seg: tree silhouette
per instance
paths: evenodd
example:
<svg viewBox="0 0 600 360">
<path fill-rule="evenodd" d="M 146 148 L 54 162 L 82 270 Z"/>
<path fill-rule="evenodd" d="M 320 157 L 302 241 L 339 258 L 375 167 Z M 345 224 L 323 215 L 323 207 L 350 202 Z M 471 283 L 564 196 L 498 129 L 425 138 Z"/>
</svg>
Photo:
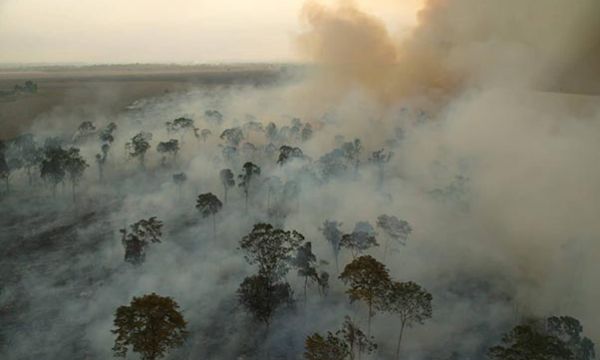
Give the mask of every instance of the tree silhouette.
<svg viewBox="0 0 600 360">
<path fill-rule="evenodd" d="M 344 234 L 341 239 L 339 245 L 340 248 L 347 248 L 351 253 L 354 259 L 358 255 L 362 253 L 366 250 L 374 246 L 379 246 L 376 239 L 374 235 L 364 231 L 355 231 L 349 234 Z"/>
<path fill-rule="evenodd" d="M 6 148 L 6 147 L 5 143 L 0 140 L 0 179 L 1 179 L 5 181 L 6 191 L 8 194 L 9 190 L 9 185 L 10 169 L 6 160 L 5 152 Z"/>
<path fill-rule="evenodd" d="M 248 205 L 249 190 L 252 184 L 252 180 L 257 176 L 261 175 L 261 170 L 259 166 L 256 165 L 251 162 L 246 162 L 243 166 L 243 173 L 238 176 L 240 180 L 239 186 L 242 188 L 245 196 L 245 208 L 247 211 Z"/>
<path fill-rule="evenodd" d="M 323 226 L 319 229 L 323 234 L 326 240 L 330 243 L 334 257 L 336 265 L 336 269 L 339 273 L 338 257 L 339 257 L 340 242 L 343 234 L 339 228 L 340 228 L 343 223 L 331 220 L 326 220 L 323 224 Z"/>
<path fill-rule="evenodd" d="M 117 126 L 114 122 L 110 122 L 105 128 L 101 130 L 99 134 L 99 138 L 102 143 L 112 144 L 114 141 L 114 132 L 117 128 Z"/>
<path fill-rule="evenodd" d="M 318 283 L 319 277 L 315 266 L 316 262 L 316 256 L 312 252 L 312 246 L 311 242 L 307 242 L 298 248 L 296 256 L 294 260 L 294 265 L 297 267 L 299 276 L 304 277 L 304 295 L 305 303 L 307 300 L 307 289 L 308 281 L 312 280 Z"/>
<path fill-rule="evenodd" d="M 346 342 L 330 332 L 329 331 L 325 337 L 317 333 L 315 333 L 307 337 L 305 341 L 305 347 L 304 358 L 307 360 L 346 360 L 350 354 L 350 350 Z"/>
<path fill-rule="evenodd" d="M 334 333 L 328 332 L 325 337 L 317 333 L 307 337 L 305 341 L 305 349 L 304 358 L 308 360 L 345 360 L 347 359 L 354 360 L 357 353 L 360 360 L 362 353 L 370 353 L 376 350 L 377 346 L 374 342 L 372 337 L 367 337 L 357 325 L 346 315 L 342 328 Z"/>
<path fill-rule="evenodd" d="M 220 138 L 224 140 L 231 146 L 237 148 L 240 143 L 244 138 L 244 135 L 241 128 L 237 127 L 236 127 L 224 130 L 220 136 Z"/>
<path fill-rule="evenodd" d="M 38 147 L 32 134 L 23 134 L 11 140 L 8 144 L 9 145 L 5 150 L 5 154 L 9 169 L 22 168 L 26 170 L 29 185 L 33 185 L 33 169 L 41 165 L 44 158 L 44 150 Z"/>
<path fill-rule="evenodd" d="M 152 217 L 148 219 L 143 219 L 130 226 L 130 232 L 127 232 L 127 227 L 119 230 L 122 235 L 122 243 L 125 249 L 125 261 L 133 264 L 138 265 L 144 262 L 146 248 L 152 243 L 160 243 L 161 241 L 163 223 L 155 217 Z"/>
<path fill-rule="evenodd" d="M 284 145 L 280 147 L 279 152 L 279 156 L 277 162 L 277 164 L 281 166 L 285 164 L 289 161 L 293 159 L 303 159 L 304 155 L 301 149 L 297 147 L 293 147 L 286 145 Z"/>
<path fill-rule="evenodd" d="M 415 324 L 423 324 L 425 320 L 431 318 L 432 314 L 432 295 L 422 288 L 417 284 L 413 282 L 397 282 L 393 281 L 390 285 L 383 299 L 382 310 L 398 315 L 400 319 L 400 331 L 396 351 L 396 359 L 400 359 L 400 350 L 403 333 L 406 326 L 411 327 Z"/>
<path fill-rule="evenodd" d="M 105 128 L 100 131 L 99 137 L 101 144 L 101 148 L 100 146 L 101 153 L 96 154 L 96 161 L 98 165 L 99 171 L 99 178 L 101 182 L 103 180 L 104 170 L 104 166 L 107 160 L 109 151 L 111 146 L 114 141 L 114 137 L 113 134 L 117 127 L 117 126 L 114 122 L 110 122 Z"/>
<path fill-rule="evenodd" d="M 268 329 L 270 325 L 272 317 L 276 310 L 283 305 L 291 305 L 293 302 L 291 286 L 287 282 L 274 281 L 262 275 L 258 274 L 253 276 L 246 277 L 237 290 L 238 298 L 241 305 L 258 320 L 265 323 Z"/>
<path fill-rule="evenodd" d="M 186 322 L 179 310 L 179 306 L 171 297 L 163 297 L 154 293 L 140 297 L 134 297 L 129 306 L 121 306 L 115 311 L 114 328 L 111 332 L 117 335 L 113 349 L 114 356 L 125 358 L 130 347 L 132 351 L 139 354 L 142 360 L 156 360 L 164 357 L 169 350 L 181 346 L 188 335 L 186 328 Z"/>
<path fill-rule="evenodd" d="M 381 228 L 387 236 L 384 249 L 384 261 L 389 247 L 389 238 L 400 244 L 404 246 L 408 237 L 412 231 L 412 229 L 410 225 L 407 221 L 398 219 L 396 216 L 391 216 L 383 214 L 377 217 L 377 226 Z"/>
<path fill-rule="evenodd" d="M 202 128 L 200 135 L 204 143 L 207 139 L 211 134 L 212 136 L 212 133 L 210 129 L 205 129 L 207 128 L 203 129 Z"/>
<path fill-rule="evenodd" d="M 169 141 L 165 142 L 160 142 L 157 146 L 157 152 L 161 153 L 163 155 L 161 161 L 163 165 L 166 163 L 166 156 L 168 155 L 172 156 L 173 159 L 175 159 L 180 149 L 179 145 L 179 141 L 175 139 L 170 139 Z"/>
<path fill-rule="evenodd" d="M 76 142 L 82 139 L 88 138 L 96 132 L 96 128 L 92 122 L 90 121 L 83 121 L 79 126 L 77 130 L 73 136 L 73 141 Z"/>
<path fill-rule="evenodd" d="M 594 344 L 589 338 L 580 336 L 583 329 L 578 320 L 567 316 L 551 317 L 545 320 L 534 319 L 528 320 L 514 328 L 502 337 L 502 344 L 489 348 L 488 357 L 494 360 L 588 360 L 595 358 Z"/>
<path fill-rule="evenodd" d="M 350 165 L 354 167 L 356 173 L 358 172 L 358 168 L 360 163 L 360 154 L 362 150 L 362 145 L 360 139 L 356 139 L 352 142 L 347 142 L 342 145 L 342 150 L 344 153 L 344 155 Z"/>
<path fill-rule="evenodd" d="M 312 125 L 308 123 L 307 122 L 304 126 L 304 127 L 301 132 L 301 138 L 303 142 L 309 141 L 311 137 L 312 139 L 313 132 Z"/>
<path fill-rule="evenodd" d="M 336 332 L 336 335 L 342 338 L 348 346 L 349 350 L 349 355 L 351 360 L 355 359 L 355 356 L 358 352 L 358 359 L 360 359 L 363 353 L 371 353 L 377 349 L 377 345 L 374 341 L 373 337 L 367 337 L 364 333 L 352 320 L 349 316 L 345 316 L 345 320 L 342 326 L 342 329 Z"/>
<path fill-rule="evenodd" d="M 217 110 L 206 110 L 204 114 L 206 121 L 213 123 L 216 125 L 220 125 L 223 121 L 223 115 Z"/>
<path fill-rule="evenodd" d="M 200 137 L 198 133 L 199 129 L 195 127 L 194 120 L 189 118 L 181 117 L 165 123 L 168 133 L 179 133 L 181 142 L 183 143 L 183 139 L 186 133 L 192 131 L 196 138 Z"/>
<path fill-rule="evenodd" d="M 216 221 L 215 219 L 216 215 L 221 209 L 223 205 L 216 195 L 210 193 L 206 193 L 198 196 L 197 200 L 196 207 L 204 218 L 212 216 L 213 222 L 213 232 L 216 239 Z"/>
<path fill-rule="evenodd" d="M 72 186 L 72 193 L 73 201 L 75 201 L 75 189 L 78 184 L 83 176 L 85 169 L 89 166 L 80 154 L 80 150 L 76 148 L 71 148 L 67 150 L 66 156 L 64 159 L 64 168 L 71 182 Z"/>
<path fill-rule="evenodd" d="M 228 190 L 233 187 L 235 186 L 235 181 L 233 172 L 229 169 L 224 169 L 220 171 L 220 179 L 224 189 L 224 200 L 225 204 L 227 204 L 228 194 Z"/>
<path fill-rule="evenodd" d="M 368 308 L 368 334 L 370 337 L 371 319 L 375 314 L 374 310 L 380 306 L 385 296 L 391 280 L 387 268 L 381 263 L 369 255 L 356 258 L 351 263 L 347 264 L 343 271 L 339 277 L 349 288 L 345 291 L 349 296 L 351 302 L 358 300 L 365 302 Z"/>
<path fill-rule="evenodd" d="M 240 240 L 240 247 L 245 253 L 245 259 L 252 265 L 256 264 L 258 266 L 259 274 L 271 280 L 280 280 L 289 270 L 292 256 L 304 240 L 304 236 L 296 231 L 285 231 L 281 229 L 274 228 L 271 224 L 261 223 L 255 224 L 251 232 Z"/>
<path fill-rule="evenodd" d="M 51 183 L 54 196 L 56 193 L 56 188 L 59 183 L 63 182 L 66 175 L 66 172 L 64 164 L 69 153 L 60 146 L 46 146 L 44 153 L 44 157 L 41 162 L 40 171 L 41 178 Z"/>
<path fill-rule="evenodd" d="M 277 125 L 272 122 L 271 122 L 266 126 L 265 131 L 265 133 L 268 140 L 272 142 L 276 140 L 278 134 Z"/>
<path fill-rule="evenodd" d="M 149 142 L 152 138 L 152 134 L 148 132 L 141 132 L 132 137 L 130 141 L 125 144 L 125 146 L 131 158 L 136 158 L 139 160 L 141 168 L 145 168 L 145 156 L 147 151 L 149 150 L 151 146 Z"/>
<path fill-rule="evenodd" d="M 240 240 L 240 249 L 245 252 L 245 258 L 248 263 L 258 267 L 258 274 L 245 279 L 238 290 L 239 299 L 241 304 L 258 319 L 264 322 L 269 327 L 271 318 L 275 310 L 282 305 L 292 303 L 292 292 L 288 282 L 281 281 L 289 271 L 292 260 L 292 255 L 304 240 L 303 236 L 295 231 L 286 231 L 274 228 L 271 224 L 260 223 L 255 224 L 251 232 Z"/>
<path fill-rule="evenodd" d="M 384 149 L 381 149 L 372 153 L 369 159 L 369 161 L 378 167 L 379 174 L 379 178 L 378 182 L 380 187 L 383 185 L 384 179 L 384 174 L 385 166 L 390 160 L 393 154 L 392 152 L 384 153 Z"/>
<path fill-rule="evenodd" d="M 178 189 L 178 197 L 181 198 L 181 189 L 183 185 L 187 180 L 187 175 L 183 172 L 172 175 L 173 176 L 173 180 L 176 185 L 177 185 Z"/>
</svg>

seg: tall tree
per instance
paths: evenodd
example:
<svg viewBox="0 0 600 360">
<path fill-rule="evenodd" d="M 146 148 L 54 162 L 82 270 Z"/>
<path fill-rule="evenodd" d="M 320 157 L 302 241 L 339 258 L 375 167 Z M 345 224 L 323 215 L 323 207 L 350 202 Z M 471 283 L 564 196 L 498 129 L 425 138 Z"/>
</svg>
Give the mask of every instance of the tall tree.
<svg viewBox="0 0 600 360">
<path fill-rule="evenodd" d="M 577 319 L 569 316 L 553 316 L 546 319 L 547 329 L 548 332 L 562 340 L 573 354 L 575 360 L 590 360 L 595 358 L 595 354 L 594 343 L 588 338 L 582 335 L 583 327 Z"/>
<path fill-rule="evenodd" d="M 340 242 L 342 238 L 343 234 L 340 229 L 343 223 L 332 220 L 326 220 L 323 224 L 323 226 L 319 229 L 323 234 L 326 240 L 330 243 L 334 257 L 336 265 L 336 269 L 339 273 L 339 267 L 338 260 L 339 256 Z"/>
<path fill-rule="evenodd" d="M 146 249 L 151 243 L 160 243 L 161 241 L 163 223 L 155 217 L 152 217 L 147 219 L 143 219 L 131 225 L 130 226 L 130 232 L 125 228 L 119 230 L 122 235 L 122 243 L 125 249 L 125 261 L 133 264 L 138 265 L 144 262 Z"/>
<path fill-rule="evenodd" d="M 243 189 L 244 194 L 245 198 L 245 208 L 247 211 L 248 205 L 249 192 L 253 181 L 253 179 L 261 174 L 261 168 L 251 162 L 246 162 L 243 166 L 243 173 L 238 176 L 240 180 L 239 186 Z"/>
<path fill-rule="evenodd" d="M 385 153 L 383 148 L 372 153 L 368 161 L 377 166 L 379 174 L 378 179 L 379 187 L 383 186 L 384 178 L 385 165 L 389 162 L 394 153 L 391 152 Z"/>
<path fill-rule="evenodd" d="M 389 248 L 389 239 L 393 240 L 403 246 L 405 245 L 409 235 L 413 231 L 410 225 L 407 221 L 398 219 L 396 216 L 392 216 L 383 214 L 377 217 L 377 226 L 382 229 L 387 236 L 384 248 L 384 261 Z"/>
<path fill-rule="evenodd" d="M 181 198 L 181 192 L 182 187 L 185 183 L 187 180 L 187 176 L 185 172 L 183 172 L 179 173 L 173 174 L 173 180 L 176 185 L 177 185 L 178 189 L 178 197 Z"/>
<path fill-rule="evenodd" d="M 197 200 L 196 207 L 201 214 L 204 218 L 212 216 L 213 222 L 213 232 L 216 240 L 216 215 L 221 209 L 223 205 L 216 195 L 210 193 L 206 193 L 198 196 Z"/>
<path fill-rule="evenodd" d="M 130 141 L 125 144 L 125 146 L 131 158 L 137 158 L 142 168 L 145 168 L 145 157 L 146 153 L 150 148 L 151 146 L 149 142 L 152 138 L 152 134 L 148 132 L 141 132 L 132 137 Z"/>
<path fill-rule="evenodd" d="M 349 234 L 344 234 L 341 239 L 339 245 L 340 248 L 345 248 L 349 250 L 354 258 L 368 249 L 374 246 L 379 246 L 379 245 L 374 235 L 368 233 L 363 231 L 355 231 Z"/>
<path fill-rule="evenodd" d="M 101 182 L 103 179 L 104 171 L 104 167 L 106 163 L 108 156 L 109 151 L 111 146 L 114 141 L 114 137 L 113 134 L 117 127 L 117 126 L 114 122 L 110 122 L 105 128 L 100 131 L 99 138 L 101 142 L 101 153 L 96 154 L 96 161 L 98 165 L 99 169 L 99 177 Z"/>
<path fill-rule="evenodd" d="M 139 297 L 134 297 L 129 306 L 121 306 L 117 309 L 115 314 L 113 334 L 117 335 L 113 350 L 115 356 L 125 358 L 130 347 L 132 351 L 139 354 L 142 360 L 156 360 L 164 357 L 170 349 L 176 348 L 182 345 L 188 335 L 186 328 L 187 324 L 179 310 L 179 306 L 171 297 L 163 297 L 153 293 Z"/>
<path fill-rule="evenodd" d="M 41 173 L 41 178 L 51 183 L 54 196 L 56 193 L 56 188 L 58 184 L 63 182 L 66 175 L 65 164 L 65 160 L 69 153 L 60 146 L 46 146 L 44 152 L 44 157 L 41 163 L 40 169 Z"/>
<path fill-rule="evenodd" d="M 387 312 L 398 315 L 400 319 L 400 331 L 396 351 L 396 359 L 400 359 L 400 350 L 403 333 L 406 327 L 411 327 L 415 324 L 423 324 L 425 320 L 431 318 L 432 314 L 432 295 L 422 288 L 417 284 L 413 282 L 398 282 L 394 281 L 390 285 L 384 297 L 381 305 L 381 309 Z"/>
<path fill-rule="evenodd" d="M 171 156 L 173 160 L 175 160 L 178 152 L 180 151 L 179 141 L 175 139 L 171 139 L 168 141 L 164 142 L 160 142 L 157 146 L 157 152 L 161 153 L 162 155 L 161 163 L 164 165 L 166 164 L 166 158 L 169 154 Z"/>
<path fill-rule="evenodd" d="M 242 140 L 244 139 L 244 135 L 242 129 L 238 127 L 228 129 L 224 130 L 220 136 L 221 139 L 226 141 L 230 146 L 237 148 Z"/>
<path fill-rule="evenodd" d="M 195 123 L 193 119 L 184 117 L 180 117 L 171 121 L 165 122 L 168 133 L 175 133 L 180 134 L 180 140 L 183 144 L 183 140 L 186 133 L 192 132 L 196 138 L 200 138 L 198 133 L 199 129 L 195 127 Z"/>
<path fill-rule="evenodd" d="M 207 121 L 216 125 L 220 125 L 223 121 L 223 115 L 217 110 L 206 110 L 204 114 L 206 121 Z"/>
<path fill-rule="evenodd" d="M 281 229 L 275 228 L 270 224 L 260 223 L 254 225 L 252 231 L 241 239 L 240 243 L 240 247 L 245 253 L 245 259 L 252 265 L 256 264 L 258 266 L 259 274 L 269 279 L 276 280 L 280 279 L 288 273 L 294 252 L 297 250 L 304 240 L 304 236 L 295 230 L 287 231 Z"/>
<path fill-rule="evenodd" d="M 342 328 L 334 333 L 328 332 L 325 337 L 318 333 L 308 336 L 305 341 L 305 349 L 304 358 L 308 360 L 345 360 L 347 359 L 354 360 L 358 354 L 358 360 L 363 353 L 370 353 L 376 350 L 377 346 L 374 342 L 372 337 L 366 336 L 360 328 L 346 315 Z"/>
<path fill-rule="evenodd" d="M 212 136 L 212 131 L 209 129 L 205 129 L 207 128 L 203 129 L 202 128 L 200 135 L 204 143 L 206 141 L 211 134 Z"/>
<path fill-rule="evenodd" d="M 95 133 L 96 132 L 96 128 L 94 124 L 90 121 L 83 121 L 79 126 L 77 130 L 73 136 L 73 141 L 76 142 L 89 137 Z"/>
<path fill-rule="evenodd" d="M 286 145 L 284 145 L 280 147 L 279 152 L 279 156 L 277 162 L 277 164 L 281 166 L 285 164 L 289 161 L 293 159 L 304 159 L 305 157 L 301 149 L 297 147 L 293 147 Z"/>
<path fill-rule="evenodd" d="M 241 305 L 251 314 L 257 319 L 262 322 L 269 328 L 273 315 L 277 309 L 286 304 L 291 305 L 293 301 L 293 297 L 291 287 L 287 282 L 279 281 L 274 281 L 260 274 L 247 277 L 243 281 L 237 291 L 238 298 Z"/>
<path fill-rule="evenodd" d="M 360 162 L 360 155 L 362 151 L 362 145 L 360 139 L 355 139 L 351 142 L 347 142 L 342 145 L 342 150 L 349 164 L 355 168 L 355 174 L 358 173 L 358 169 Z"/>
<path fill-rule="evenodd" d="M 369 255 L 356 258 L 351 263 L 347 264 L 343 271 L 339 277 L 349 288 L 345 291 L 349 296 L 351 302 L 359 300 L 365 302 L 368 308 L 368 336 L 370 336 L 371 320 L 375 313 L 375 309 L 378 308 L 384 299 L 391 280 L 387 268 L 381 263 Z"/>
<path fill-rule="evenodd" d="M 515 327 L 502 337 L 501 344 L 490 348 L 488 352 L 488 358 L 495 360 L 590 360 L 595 358 L 594 344 L 590 339 L 581 335 L 583 329 L 578 320 L 567 316 L 556 317 L 554 316 L 547 319 L 530 319 Z"/>
<path fill-rule="evenodd" d="M 6 147 L 5 143 L 0 140 L 0 179 L 1 179 L 5 181 L 6 191 L 7 194 L 9 191 L 9 185 L 10 169 L 6 160 L 5 151 L 6 151 Z"/>
<path fill-rule="evenodd" d="M 80 154 L 80 150 L 77 148 L 69 148 L 67 152 L 66 156 L 64 160 L 64 168 L 71 182 L 72 188 L 72 193 L 73 201 L 75 201 L 75 190 L 80 181 L 83 176 L 85 169 L 89 166 L 85 160 Z"/>
<path fill-rule="evenodd" d="M 278 133 L 277 125 L 272 122 L 271 122 L 266 126 L 265 131 L 265 133 L 267 137 L 268 140 L 272 142 L 276 140 Z"/>
<path fill-rule="evenodd" d="M 300 246 L 297 251 L 296 257 L 294 260 L 294 264 L 298 270 L 298 275 L 304 278 L 304 295 L 305 303 L 307 300 L 307 286 L 309 280 L 314 280 L 318 282 L 319 276 L 315 267 L 316 261 L 316 256 L 312 252 L 312 246 L 311 242 L 306 242 L 305 244 Z"/>
<path fill-rule="evenodd" d="M 33 170 L 37 167 L 41 166 L 41 163 L 44 158 L 44 149 L 39 148 L 32 134 L 23 134 L 10 141 L 5 153 L 9 169 L 24 168 L 26 171 L 28 178 L 29 185 L 33 185 Z"/>
<path fill-rule="evenodd" d="M 220 171 L 220 179 L 224 189 L 224 200 L 225 204 L 227 204 L 228 194 L 228 190 L 233 187 L 235 186 L 235 181 L 233 172 L 229 169 L 224 169 Z"/>
<path fill-rule="evenodd" d="M 304 359 L 309 360 L 346 360 L 350 355 L 350 348 L 344 340 L 330 332 L 329 331 L 325 337 L 317 333 L 314 334 L 307 337 L 305 341 L 305 346 Z"/>
<path fill-rule="evenodd" d="M 349 355 L 351 360 L 354 360 L 357 354 L 358 359 L 360 360 L 363 353 L 371 353 L 377 349 L 377 345 L 374 341 L 373 337 L 366 336 L 362 330 L 352 320 L 349 316 L 346 316 L 341 330 L 337 331 L 336 334 L 342 338 L 349 347 Z"/>
</svg>

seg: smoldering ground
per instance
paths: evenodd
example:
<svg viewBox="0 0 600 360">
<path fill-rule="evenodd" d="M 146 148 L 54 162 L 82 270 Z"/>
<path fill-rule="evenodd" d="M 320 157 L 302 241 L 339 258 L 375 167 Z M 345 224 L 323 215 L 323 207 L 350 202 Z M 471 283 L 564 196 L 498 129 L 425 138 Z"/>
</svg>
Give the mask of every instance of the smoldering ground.
<svg viewBox="0 0 600 360">
<path fill-rule="evenodd" d="M 100 148 L 95 136 L 77 143 L 90 165 L 73 204 L 66 189 L 55 197 L 39 182 L 31 189 L 22 171 L 11 175 L 12 191 L 2 199 L 2 325 L 2 355 L 8 359 L 49 358 L 109 358 L 114 339 L 110 331 L 115 309 L 137 296 L 152 292 L 173 297 L 180 304 L 192 334 L 183 348 L 170 355 L 174 358 L 299 358 L 306 335 L 337 329 L 347 313 L 364 326 L 367 312 L 360 304 L 349 304 L 337 275 L 331 251 L 319 228 L 327 218 L 343 222 L 343 232 L 351 232 L 357 220 L 375 222 L 377 215 L 392 214 L 408 221 L 414 230 L 406 244 L 384 254 L 382 245 L 368 252 L 387 264 L 394 279 L 417 281 L 434 295 L 433 319 L 408 331 L 402 355 L 412 359 L 483 358 L 487 347 L 498 342 L 500 334 L 526 317 L 568 314 L 578 318 L 593 341 L 600 337 L 600 321 L 594 306 L 600 293 L 592 278 L 597 273 L 600 173 L 596 167 L 600 121 L 596 96 L 557 92 L 570 65 L 593 52 L 596 20 L 588 17 L 597 4 L 582 0 L 578 9 L 566 1 L 519 3 L 521 2 L 428 1 L 412 37 L 397 42 L 380 21 L 347 2 L 341 9 L 309 5 L 307 31 L 298 38 L 305 53 L 324 66 L 298 81 L 264 86 L 212 87 L 147 99 L 115 117 L 97 113 L 93 121 L 99 128 L 114 120 L 118 127 L 101 182 L 93 158 Z M 262 166 L 261 180 L 275 176 L 300 183 L 300 195 L 277 225 L 303 233 L 331 276 L 329 295 L 322 299 L 314 286 L 304 304 L 301 279 L 292 271 L 287 277 L 296 293 L 295 311 L 279 311 L 267 334 L 238 306 L 235 292 L 243 278 L 254 271 L 237 248 L 239 239 L 258 221 L 269 221 L 267 186 L 253 188 L 249 210 L 245 212 L 243 193 L 235 188 L 217 220 L 217 236 L 213 236 L 211 221 L 202 219 L 194 208 L 196 195 L 210 191 L 222 198 L 219 170 L 230 167 L 238 175 L 245 160 Z M 246 140 L 257 146 L 230 159 L 223 157 L 221 130 L 254 121 L 288 126 L 294 117 L 312 125 L 315 134 L 307 141 L 291 140 L 312 160 L 295 160 L 281 167 L 263 149 L 269 142 L 261 131 L 245 130 Z M 125 263 L 118 229 L 148 216 L 156 216 L 166 223 L 163 241 L 150 247 L 144 264 L 138 268 Z M 194 118 L 197 127 L 213 131 L 206 142 L 185 134 L 178 156 L 163 166 L 155 145 L 174 136 L 165 130 L 165 122 L 180 116 Z M 364 147 L 357 175 L 350 168 L 325 180 L 319 159 L 342 142 L 360 138 Z M 387 358 L 393 351 L 398 321 L 389 315 L 376 314 L 372 332 L 380 348 L 373 358 Z M 69 144 L 80 120 L 76 115 L 71 120 L 42 118 L 30 128 L 40 142 L 48 136 L 61 136 Z M 125 143 L 141 130 L 153 133 L 145 170 L 124 154 Z M 383 148 L 394 153 L 379 187 L 377 169 L 367 161 L 370 153 Z M 172 174 L 183 171 L 189 179 L 179 192 L 172 180 Z M 211 108 L 221 111 L 224 122 L 218 125 L 204 113 Z M 352 259 L 350 254 L 341 253 L 341 267 Z M 552 24 L 559 38 L 543 29 Z M 554 22 L 556 12 L 565 15 L 561 22 Z M 517 9 L 530 16 L 512 17 Z"/>
</svg>

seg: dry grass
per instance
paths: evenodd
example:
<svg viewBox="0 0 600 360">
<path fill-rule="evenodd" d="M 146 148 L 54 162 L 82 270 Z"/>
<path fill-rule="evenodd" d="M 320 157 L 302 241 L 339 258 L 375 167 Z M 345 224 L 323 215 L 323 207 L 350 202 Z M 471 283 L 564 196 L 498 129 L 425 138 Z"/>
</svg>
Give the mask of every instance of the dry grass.
<svg viewBox="0 0 600 360">
<path fill-rule="evenodd" d="M 38 85 L 38 94 L 24 94 L 14 97 L 0 98 L 0 139 L 10 138 L 21 132 L 26 131 L 31 123 L 39 116 L 60 108 L 64 111 L 92 110 L 110 114 L 122 111 L 124 107 L 141 98 L 156 96 L 168 92 L 183 91 L 200 85 L 243 84 L 257 84 L 273 81 L 281 71 L 281 67 L 274 65 L 217 65 L 189 66 L 167 65 L 122 65 L 114 66 L 62 67 L 0 68 L 0 90 L 8 90 L 28 80 L 34 80 Z"/>
</svg>

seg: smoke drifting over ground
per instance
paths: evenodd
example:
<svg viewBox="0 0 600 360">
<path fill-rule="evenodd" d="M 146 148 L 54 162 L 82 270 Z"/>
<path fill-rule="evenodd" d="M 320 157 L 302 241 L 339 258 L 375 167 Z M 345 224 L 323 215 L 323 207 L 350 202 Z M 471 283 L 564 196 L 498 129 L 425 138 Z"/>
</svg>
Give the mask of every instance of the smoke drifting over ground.
<svg viewBox="0 0 600 360">
<path fill-rule="evenodd" d="M 364 326 L 367 320 L 363 304 L 348 304 L 329 246 L 319 229 L 326 219 L 341 221 L 343 233 L 351 233 L 356 222 L 367 221 L 374 225 L 379 214 L 392 214 L 409 222 L 413 230 L 405 246 L 396 246 L 386 253 L 382 245 L 367 252 L 386 263 L 395 279 L 416 281 L 433 294 L 433 319 L 407 332 L 402 354 L 409 359 L 481 359 L 489 346 L 522 318 L 566 314 L 579 318 L 592 341 L 600 340 L 600 317 L 595 308 L 600 289 L 593 280 L 599 269 L 600 171 L 596 163 L 600 145 L 600 107 L 596 96 L 560 93 L 566 81 L 570 90 L 584 92 L 588 85 L 565 78 L 575 65 L 595 55 L 600 38 L 600 3 L 593 0 L 535 0 L 529 1 L 429 0 L 419 14 L 419 23 L 408 38 L 399 39 L 383 22 L 348 1 L 332 7 L 309 2 L 301 13 L 307 29 L 295 40 L 301 52 L 318 64 L 315 70 L 266 86 L 211 86 L 143 100 L 117 116 L 96 113 L 92 121 L 99 129 L 114 120 L 118 127 L 100 182 L 94 157 L 100 150 L 97 135 L 75 142 L 90 165 L 79 188 L 77 202 L 72 205 L 67 188 L 54 197 L 40 181 L 30 187 L 23 169 L 11 174 L 12 191 L 1 199 L 2 286 L 0 301 L 2 359 L 109 358 L 114 339 L 110 332 L 114 310 L 136 296 L 152 292 L 176 298 L 189 322 L 190 339 L 172 358 L 234 359 L 299 358 L 306 335 L 336 329 L 348 313 Z M 279 312 L 266 335 L 238 304 L 235 293 L 241 281 L 255 270 L 244 259 L 237 242 L 259 221 L 302 232 L 331 276 L 329 295 L 320 299 L 316 287 L 310 288 L 306 306 L 301 295 L 303 280 L 291 271 L 287 277 L 299 300 L 295 311 Z M 230 167 L 237 177 L 248 160 L 262 167 L 261 177 L 251 192 L 249 211 L 244 210 L 244 193 L 235 187 L 217 221 L 217 236 L 213 236 L 211 221 L 202 219 L 194 207 L 197 194 L 211 192 L 222 198 L 219 170 Z M 164 242 L 150 246 L 143 266 L 125 264 L 118 229 L 150 215 L 165 221 Z M 82 120 L 78 115 L 57 117 L 41 117 L 30 129 L 41 145 L 46 137 L 59 136 L 68 145 Z M 373 334 L 380 346 L 373 358 L 388 359 L 393 352 L 398 322 L 393 316 L 379 314 L 374 317 Z M 153 133 L 144 171 L 123 153 L 126 143 L 141 130 Z M 168 133 L 164 123 L 182 116 L 190 117 L 198 128 L 212 130 L 206 141 Z M 360 137 L 363 147 L 357 172 L 341 158 L 327 163 L 323 156 Z M 276 165 L 277 154 L 268 152 L 269 144 L 300 146 L 307 158 Z M 181 140 L 181 151 L 164 165 L 156 145 L 173 137 Z M 242 128 L 245 136 L 234 155 L 227 155 L 223 129 Z M 393 152 L 381 185 L 378 168 L 368 161 L 372 152 L 382 149 Z M 288 199 L 281 185 L 272 196 L 267 178 L 299 184 L 299 194 Z M 294 132 L 294 117 L 313 128 L 312 136 L 303 137 Z M 281 134 L 273 139 L 255 126 L 274 122 Z M 188 181 L 178 190 L 171 175 L 185 171 Z M 353 259 L 349 253 L 341 252 L 340 268 Z M 221 123 L 205 111 L 217 110 L 224 116 Z M 592 66 L 586 80 L 597 74 Z"/>
</svg>

